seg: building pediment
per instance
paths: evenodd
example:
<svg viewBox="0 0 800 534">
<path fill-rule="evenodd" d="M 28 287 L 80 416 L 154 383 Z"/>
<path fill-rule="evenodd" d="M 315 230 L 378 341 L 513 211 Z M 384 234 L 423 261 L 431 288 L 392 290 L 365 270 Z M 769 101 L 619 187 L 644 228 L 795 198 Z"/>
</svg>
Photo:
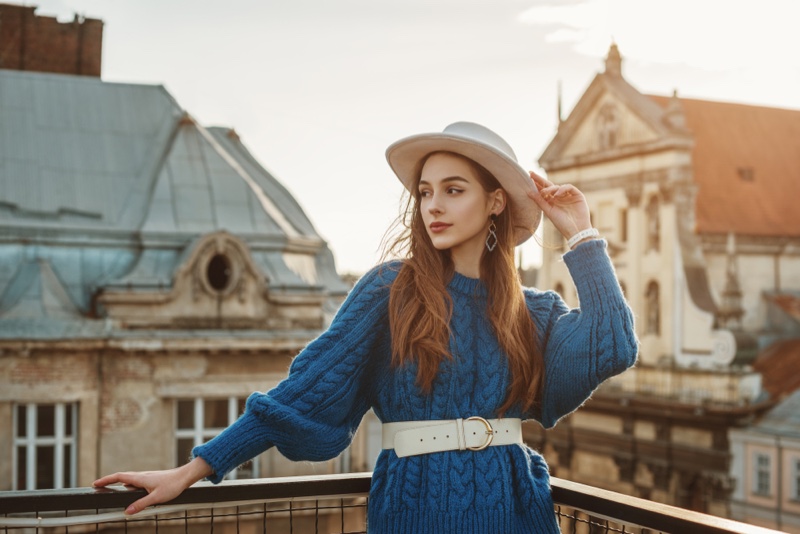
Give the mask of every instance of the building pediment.
<svg viewBox="0 0 800 534">
<path fill-rule="evenodd" d="M 170 281 L 159 279 L 156 273 L 160 250 L 147 250 L 129 276 L 101 290 L 96 300 L 109 318 L 122 328 L 168 328 L 227 329 L 254 328 L 282 329 L 295 328 L 320 328 L 322 324 L 322 305 L 327 296 L 324 292 L 307 290 L 289 294 L 282 290 L 270 291 L 268 277 L 253 257 L 247 244 L 235 236 L 224 231 L 203 236 L 188 245 Z M 144 284 L 148 271 L 154 283 Z"/>
<path fill-rule="evenodd" d="M 677 97 L 674 106 L 664 109 L 630 85 L 618 71 L 608 71 L 597 74 L 567 119 L 561 122 L 556 135 L 540 157 L 539 164 L 548 171 L 609 160 L 673 147 L 691 148 L 691 140 L 685 127 Z"/>
</svg>

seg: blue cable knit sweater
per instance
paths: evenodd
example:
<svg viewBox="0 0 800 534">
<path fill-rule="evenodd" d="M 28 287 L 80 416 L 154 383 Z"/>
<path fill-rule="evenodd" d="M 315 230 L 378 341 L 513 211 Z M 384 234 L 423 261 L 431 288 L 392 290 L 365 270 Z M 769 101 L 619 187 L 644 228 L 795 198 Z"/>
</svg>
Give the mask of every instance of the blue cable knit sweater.
<svg viewBox="0 0 800 534">
<path fill-rule="evenodd" d="M 506 395 L 509 368 L 486 317 L 486 291 L 481 282 L 456 273 L 447 288 L 453 300 L 451 352 L 455 358 L 443 362 L 431 394 L 423 395 L 416 386 L 416 365 L 391 369 L 388 312 L 389 289 L 400 265 L 396 262 L 378 266 L 365 275 L 351 291 L 328 330 L 310 344 L 293 360 L 288 377 L 270 392 L 250 395 L 244 415 L 217 437 L 192 452 L 206 460 L 215 472 L 211 480 L 218 483 L 228 471 L 274 445 L 289 459 L 319 461 L 335 457 L 347 447 L 365 412 L 372 407 L 382 422 L 480 417 L 494 418 Z M 546 464 L 541 455 L 522 445 L 491 447 L 480 452 L 456 451 L 398 458 L 392 449 L 382 451 L 375 466 L 369 500 L 368 523 L 369 533 L 558 533 Z M 602 240 L 591 241 L 582 244 L 563 256 L 577 288 L 582 308 L 569 310 L 556 293 L 525 289 L 524 294 L 544 351 L 545 376 L 540 406 L 529 414 L 514 409 L 505 416 L 535 419 L 548 428 L 581 405 L 601 382 L 634 364 L 638 347 L 631 313 L 622 295 Z"/>
</svg>

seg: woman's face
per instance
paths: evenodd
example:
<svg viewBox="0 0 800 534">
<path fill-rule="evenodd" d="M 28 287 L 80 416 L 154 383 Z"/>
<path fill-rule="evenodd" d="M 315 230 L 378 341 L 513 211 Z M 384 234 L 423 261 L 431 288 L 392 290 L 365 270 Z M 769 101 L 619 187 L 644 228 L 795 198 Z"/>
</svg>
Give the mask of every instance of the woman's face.
<svg viewBox="0 0 800 534">
<path fill-rule="evenodd" d="M 423 167 L 418 187 L 419 191 L 419 211 L 433 245 L 438 250 L 450 250 L 454 261 L 460 258 L 472 261 L 480 258 L 487 237 L 490 215 L 499 213 L 504 207 L 504 194 L 501 189 L 491 192 L 485 191 L 479 180 L 477 169 L 466 159 L 449 153 L 436 153 L 429 157 Z"/>
</svg>

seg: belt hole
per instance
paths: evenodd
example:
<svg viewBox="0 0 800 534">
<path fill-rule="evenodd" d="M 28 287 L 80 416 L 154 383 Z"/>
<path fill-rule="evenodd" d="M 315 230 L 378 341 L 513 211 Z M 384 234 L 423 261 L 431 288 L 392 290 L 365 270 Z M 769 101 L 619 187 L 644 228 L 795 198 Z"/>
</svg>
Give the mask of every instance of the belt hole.
<svg viewBox="0 0 800 534">
<path fill-rule="evenodd" d="M 433 439 L 436 440 L 436 438 L 434 435 Z"/>
<path fill-rule="evenodd" d="M 448 438 L 451 436 L 449 435 L 445 436 Z"/>
<path fill-rule="evenodd" d="M 421 439 L 420 438 L 420 442 L 423 442 L 425 440 Z"/>
</svg>

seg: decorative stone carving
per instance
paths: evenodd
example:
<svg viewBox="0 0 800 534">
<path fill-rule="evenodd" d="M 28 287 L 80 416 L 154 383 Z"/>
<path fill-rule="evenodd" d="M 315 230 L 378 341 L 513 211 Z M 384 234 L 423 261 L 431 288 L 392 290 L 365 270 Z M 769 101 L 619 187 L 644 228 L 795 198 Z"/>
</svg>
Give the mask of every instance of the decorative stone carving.
<svg viewBox="0 0 800 534">
<path fill-rule="evenodd" d="M 674 195 L 676 187 L 675 183 L 667 182 L 659 182 L 659 196 L 662 202 L 666 204 L 673 202 Z"/>
<path fill-rule="evenodd" d="M 239 243 L 230 238 L 226 238 L 223 234 L 217 234 L 204 243 L 194 254 L 195 258 L 193 273 L 194 278 L 200 282 L 200 286 L 208 295 L 216 297 L 229 295 L 235 291 L 240 281 L 242 269 L 246 260 Z"/>
<path fill-rule="evenodd" d="M 625 184 L 624 189 L 628 202 L 629 206 L 634 207 L 638 207 L 640 203 L 642 197 L 643 185 L 642 180 L 638 179 L 634 179 L 629 182 Z"/>
<path fill-rule="evenodd" d="M 686 118 L 680 100 L 677 95 L 677 91 L 676 89 L 668 102 L 662 119 L 665 124 L 675 130 L 681 132 L 685 132 L 687 128 L 686 123 Z"/>
<path fill-rule="evenodd" d="M 728 237 L 727 254 L 726 281 L 716 315 L 716 321 L 719 326 L 738 331 L 741 327 L 741 320 L 744 314 L 742 299 L 743 294 L 739 283 L 738 266 L 738 261 L 736 250 L 736 239 L 734 233 L 729 233 Z M 735 341 L 734 343 L 734 354 L 735 352 Z"/>
<path fill-rule="evenodd" d="M 726 366 L 732 362 L 736 354 L 737 348 L 736 338 L 732 332 L 728 330 L 717 329 L 712 331 L 712 340 L 713 340 L 711 357 L 714 363 L 719 365 Z"/>
<path fill-rule="evenodd" d="M 619 113 L 616 106 L 611 103 L 606 103 L 600 110 L 597 119 L 598 145 L 599 150 L 603 151 L 615 148 L 618 144 L 619 132 Z"/>
<path fill-rule="evenodd" d="M 300 295 L 294 296 L 294 301 L 276 303 L 268 289 L 265 274 L 252 258 L 248 246 L 237 237 L 223 230 L 202 237 L 187 245 L 180 265 L 174 272 L 171 285 L 158 291 L 106 291 L 97 299 L 107 309 L 110 316 L 126 328 L 156 327 L 163 328 L 225 328 L 282 327 L 278 322 L 283 321 L 289 329 L 293 324 L 314 327 L 320 324 L 322 296 Z M 282 312 L 277 308 L 286 309 L 287 319 L 278 317 Z"/>
</svg>

